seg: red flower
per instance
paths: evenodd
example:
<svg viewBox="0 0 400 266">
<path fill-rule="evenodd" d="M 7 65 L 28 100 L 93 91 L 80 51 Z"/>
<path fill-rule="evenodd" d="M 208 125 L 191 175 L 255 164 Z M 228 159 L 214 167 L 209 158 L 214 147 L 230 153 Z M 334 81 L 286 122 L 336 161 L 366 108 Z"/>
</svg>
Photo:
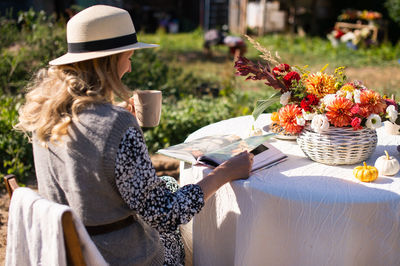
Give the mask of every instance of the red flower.
<svg viewBox="0 0 400 266">
<path fill-rule="evenodd" d="M 316 106 L 314 105 L 318 105 L 319 101 L 317 97 L 315 95 L 311 94 L 310 94 L 303 98 L 300 104 L 301 108 L 305 111 L 310 111 L 312 110 L 311 105 Z"/>
<path fill-rule="evenodd" d="M 344 32 L 339 29 L 336 29 L 335 32 L 335 36 L 333 36 L 337 39 L 341 38 L 344 34 Z"/>
<path fill-rule="evenodd" d="M 294 80 L 298 81 L 300 80 L 300 76 L 299 73 L 295 72 L 296 71 L 292 71 L 290 72 L 284 76 L 283 80 L 284 84 L 289 88 L 292 87 L 292 81 Z"/>
<path fill-rule="evenodd" d="M 354 117 L 356 118 L 353 118 L 351 122 L 351 126 L 353 127 L 353 130 L 358 130 L 362 129 L 361 122 L 362 120 L 358 117 Z"/>
<path fill-rule="evenodd" d="M 290 71 L 290 66 L 287 64 L 281 63 L 283 64 L 280 64 L 273 68 L 272 72 L 275 78 L 278 78 L 276 77 L 281 76 Z"/>
<path fill-rule="evenodd" d="M 306 99 L 305 97 L 301 102 L 300 104 L 301 108 L 305 111 L 312 111 L 312 107 L 311 109 L 310 104 Z"/>
<path fill-rule="evenodd" d="M 306 95 L 308 96 L 306 97 L 310 103 L 310 105 L 317 105 L 319 104 L 319 100 L 315 95 L 311 94 L 308 94 L 310 95 Z"/>
</svg>

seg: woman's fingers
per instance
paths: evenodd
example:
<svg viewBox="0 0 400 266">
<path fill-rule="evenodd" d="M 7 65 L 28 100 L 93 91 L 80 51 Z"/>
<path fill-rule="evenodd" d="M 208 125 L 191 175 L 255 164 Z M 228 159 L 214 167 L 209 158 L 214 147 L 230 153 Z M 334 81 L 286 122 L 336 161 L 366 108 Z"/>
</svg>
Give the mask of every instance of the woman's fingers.
<svg viewBox="0 0 400 266">
<path fill-rule="evenodd" d="M 232 180 L 247 178 L 250 174 L 252 168 L 254 157 L 254 155 L 246 151 L 244 151 L 231 158 L 231 159 L 222 164 L 219 168 L 223 171 L 225 175 L 229 176 L 229 179 Z"/>
<path fill-rule="evenodd" d="M 135 117 L 136 113 L 135 114 L 134 100 L 132 96 L 130 99 L 129 97 L 128 108 L 129 112 L 131 112 Z"/>
</svg>

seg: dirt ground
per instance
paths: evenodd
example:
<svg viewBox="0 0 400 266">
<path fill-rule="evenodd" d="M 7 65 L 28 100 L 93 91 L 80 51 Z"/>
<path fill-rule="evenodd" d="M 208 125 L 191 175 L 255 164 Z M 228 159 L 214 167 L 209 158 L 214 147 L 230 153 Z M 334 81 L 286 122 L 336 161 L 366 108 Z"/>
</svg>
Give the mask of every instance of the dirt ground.
<svg viewBox="0 0 400 266">
<path fill-rule="evenodd" d="M 8 213 L 9 199 L 8 194 L 5 193 L 5 191 L 1 191 L 0 198 L 0 265 L 4 265 L 5 255 L 6 244 L 7 228 L 7 221 Z"/>
<path fill-rule="evenodd" d="M 400 65 L 396 66 L 378 67 L 377 66 L 363 67 L 362 69 L 358 68 L 348 68 L 344 71 L 348 77 L 348 80 L 359 80 L 363 82 L 367 87 L 371 89 L 376 90 L 389 96 L 392 94 L 397 94 L 397 100 L 400 99 L 399 91 L 400 85 Z"/>
<path fill-rule="evenodd" d="M 5 261 L 5 256 L 7 236 L 7 227 L 8 215 L 9 201 L 9 197 L 4 189 L 0 191 L 0 265 L 4 265 Z M 160 155 L 152 155 L 151 158 L 155 168 L 158 176 L 167 175 L 177 178 L 179 177 L 179 161 Z M 26 185 L 31 188 L 36 189 L 36 183 L 33 181 L 31 181 Z"/>
</svg>

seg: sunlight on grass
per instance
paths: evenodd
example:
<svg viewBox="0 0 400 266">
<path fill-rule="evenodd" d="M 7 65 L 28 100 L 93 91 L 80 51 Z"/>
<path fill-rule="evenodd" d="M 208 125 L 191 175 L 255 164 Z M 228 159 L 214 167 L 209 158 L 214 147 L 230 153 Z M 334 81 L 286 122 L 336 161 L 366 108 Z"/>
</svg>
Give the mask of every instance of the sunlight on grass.
<svg viewBox="0 0 400 266">
<path fill-rule="evenodd" d="M 400 56 L 400 44 L 394 45 L 387 43 L 374 47 L 352 50 L 343 45 L 336 48 L 332 46 L 328 40 L 320 37 L 302 37 L 278 34 L 270 34 L 262 37 L 254 38 L 262 45 L 274 52 L 277 51 L 281 56 L 284 61 L 290 64 L 306 63 L 310 65 L 314 65 L 319 64 L 323 65 L 328 62 L 334 65 L 343 65 L 355 67 L 368 66 L 372 65 L 379 66 L 398 65 L 397 61 Z M 202 51 L 203 37 L 202 31 L 198 30 L 191 33 L 167 34 L 161 31 L 155 34 L 140 34 L 140 41 L 155 43 L 160 44 L 160 50 L 171 52 L 189 52 Z M 259 52 L 246 40 L 248 47 L 247 57 L 254 59 L 258 58 Z M 218 51 L 226 50 L 226 47 L 217 47 Z"/>
<path fill-rule="evenodd" d="M 262 45 L 274 52 L 278 52 L 282 62 L 300 66 L 309 65 L 309 71 L 319 71 L 324 65 L 329 64 L 326 72 L 332 72 L 337 66 L 348 66 L 346 72 L 350 80 L 361 80 L 368 86 L 376 90 L 389 95 L 394 93 L 400 89 L 400 66 L 397 60 L 400 56 L 400 45 L 383 44 L 378 47 L 372 47 L 368 49 L 351 50 L 344 46 L 334 48 L 327 39 L 316 37 L 302 37 L 286 35 L 272 34 L 255 39 Z M 160 56 L 168 58 L 172 65 L 183 67 L 185 72 L 191 72 L 207 80 L 211 83 L 219 83 L 225 79 L 233 79 L 236 87 L 241 90 L 269 90 L 269 88 L 261 82 L 246 81 L 241 77 L 234 77 L 233 59 L 228 56 L 228 48 L 223 46 L 213 47 L 213 57 L 207 58 L 203 52 L 203 35 L 201 30 L 190 33 L 168 34 L 161 32 L 154 34 L 141 34 L 141 41 L 160 44 Z M 246 55 L 249 59 L 262 61 L 257 50 L 246 40 L 248 47 Z"/>
</svg>

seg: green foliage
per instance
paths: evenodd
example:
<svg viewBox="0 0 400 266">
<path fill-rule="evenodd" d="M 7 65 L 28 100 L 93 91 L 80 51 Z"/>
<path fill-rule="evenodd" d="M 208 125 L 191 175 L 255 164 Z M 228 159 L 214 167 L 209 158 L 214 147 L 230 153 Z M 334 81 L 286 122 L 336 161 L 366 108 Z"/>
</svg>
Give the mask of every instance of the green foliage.
<svg viewBox="0 0 400 266">
<path fill-rule="evenodd" d="M 64 21 L 56 21 L 53 16 L 48 16 L 43 12 L 36 12 L 31 10 L 24 12 L 19 12 L 17 21 L 13 19 L 5 17 L 0 18 L 0 86 L 0 91 L 7 94 L 14 93 L 20 93 L 22 88 L 25 86 L 33 72 L 42 67 L 47 65 L 49 60 L 61 55 L 66 51 L 65 30 Z"/>
<path fill-rule="evenodd" d="M 163 31 L 159 31 L 155 34 L 147 34 L 141 33 L 139 34 L 140 38 L 139 41 L 158 44 L 161 46 L 158 48 L 171 56 L 176 53 L 180 53 L 197 51 L 201 51 L 203 47 L 203 31 L 199 28 L 191 33 L 186 33 L 168 34 Z"/>
<path fill-rule="evenodd" d="M 256 106 L 253 111 L 252 114 L 254 118 L 255 119 L 256 119 L 266 110 L 272 106 L 274 105 L 272 104 L 278 103 L 280 98 L 281 93 L 279 92 L 277 92 L 271 96 L 268 99 L 264 100 L 258 100 L 256 104 Z"/>
<path fill-rule="evenodd" d="M 187 136 L 194 131 L 208 124 L 230 117 L 232 110 L 231 104 L 225 99 L 215 99 L 209 98 L 199 99 L 192 97 L 187 97 L 175 103 L 163 104 L 162 115 L 159 126 L 145 131 L 145 139 L 150 152 L 154 152 L 163 147 L 166 147 L 184 141 Z"/>
<path fill-rule="evenodd" d="M 328 63 L 335 68 L 339 66 L 358 67 L 362 66 L 391 65 L 398 65 L 397 60 L 400 53 L 400 44 L 393 45 L 390 43 L 385 43 L 367 48 L 361 48 L 357 50 L 348 49 L 345 44 L 341 44 L 337 47 L 333 47 L 327 39 L 318 37 L 305 37 L 274 34 L 276 35 L 268 35 L 258 38 L 257 41 L 268 49 L 274 52 L 279 52 L 282 61 L 292 65 L 301 62 L 305 62 L 302 64 L 317 65 L 324 65 Z M 249 48 L 248 58 L 259 59 L 257 50 Z"/>
<path fill-rule="evenodd" d="M 400 25 L 400 0 L 386 0 L 385 5 L 388 11 L 388 13 L 391 19 Z"/>
<path fill-rule="evenodd" d="M 191 73 L 184 73 L 182 68 L 169 65 L 168 62 L 161 59 L 156 50 L 152 49 L 137 50 L 132 58 L 133 64 L 133 70 L 124 76 L 123 81 L 128 87 L 134 90 L 137 89 L 146 90 L 153 89 L 162 91 L 164 97 L 168 97 L 172 96 L 179 99 L 186 95 L 195 93 L 195 88 L 202 82 Z"/>
<path fill-rule="evenodd" d="M 17 175 L 21 183 L 32 173 L 33 165 L 32 147 L 27 138 L 24 134 L 13 129 L 13 126 L 18 122 L 18 109 L 22 102 L 23 98 L 22 95 L 10 96 L 0 95 L 0 105 L 1 107 L 0 112 L 0 157 L 3 161 L 0 165 L 0 178 L 2 178 L 6 175 L 11 173 Z M 1 182 L 0 186 L 2 186 L 4 182 Z"/>
<path fill-rule="evenodd" d="M 17 27 L 15 26 L 17 25 L 15 20 L 13 19 L 12 18 L 12 10 L 10 10 L 6 12 L 5 16 L 0 16 L 0 48 L 3 47 L 7 47 L 13 44 L 19 37 L 19 31 Z"/>
<path fill-rule="evenodd" d="M 196 98 L 192 96 L 188 96 L 183 99 L 176 102 L 167 102 L 163 104 L 161 120 L 159 126 L 144 130 L 146 142 L 150 152 L 154 152 L 161 148 L 180 143 L 184 141 L 189 135 L 198 129 L 209 124 L 233 117 L 244 115 L 250 115 L 255 103 L 258 98 L 266 97 L 267 93 L 263 92 L 239 92 L 233 93 L 229 96 L 225 97 L 212 98 L 208 96 L 201 98 Z"/>
<path fill-rule="evenodd" d="M 18 93 L 19 90 L 25 86 L 29 78 L 29 66 L 26 61 L 26 58 L 29 57 L 29 53 L 24 46 L 19 49 L 18 53 L 10 52 L 7 50 L 3 50 L 0 56 L 1 63 L 0 64 L 0 87 L 4 93 L 8 94 L 13 93 Z"/>
</svg>

